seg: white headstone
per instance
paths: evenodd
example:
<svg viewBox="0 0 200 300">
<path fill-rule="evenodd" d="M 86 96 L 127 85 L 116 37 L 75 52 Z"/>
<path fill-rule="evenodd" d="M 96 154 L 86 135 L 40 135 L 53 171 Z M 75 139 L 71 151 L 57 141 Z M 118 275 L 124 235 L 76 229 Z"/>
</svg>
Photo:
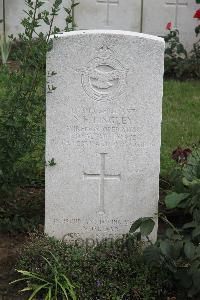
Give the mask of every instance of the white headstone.
<svg viewBox="0 0 200 300">
<path fill-rule="evenodd" d="M 143 32 L 156 35 L 163 36 L 169 32 L 165 30 L 167 22 L 172 22 L 173 28 L 177 28 L 180 33 L 180 40 L 188 50 L 191 50 L 193 44 L 196 39 L 195 32 L 195 27 L 198 21 L 193 18 L 195 11 L 199 8 L 199 4 L 196 4 L 195 1 L 187 0 L 161 0 L 157 1 L 153 0 L 149 0 L 144 2 L 144 7 L 143 16 L 144 14 L 143 23 Z"/>
<path fill-rule="evenodd" d="M 140 31 L 141 11 L 141 0 L 84 0 L 80 2 L 79 6 L 76 7 L 75 12 L 75 19 L 77 23 L 78 29 L 115 29 L 136 31 Z"/>
<path fill-rule="evenodd" d="M 161 114 L 163 86 L 163 71 L 164 41 L 157 37 L 129 32 L 117 31 L 97 31 L 78 31 L 59 35 L 53 42 L 53 48 L 48 55 L 47 64 L 48 75 L 47 110 L 46 161 L 50 161 L 54 158 L 56 166 L 46 166 L 46 214 L 45 229 L 48 234 L 66 240 L 116 238 L 128 232 L 133 222 L 140 217 L 153 216 L 157 211 L 159 184 L 159 178 L 161 131 Z M 155 230 L 153 239 L 157 235 Z"/>
</svg>

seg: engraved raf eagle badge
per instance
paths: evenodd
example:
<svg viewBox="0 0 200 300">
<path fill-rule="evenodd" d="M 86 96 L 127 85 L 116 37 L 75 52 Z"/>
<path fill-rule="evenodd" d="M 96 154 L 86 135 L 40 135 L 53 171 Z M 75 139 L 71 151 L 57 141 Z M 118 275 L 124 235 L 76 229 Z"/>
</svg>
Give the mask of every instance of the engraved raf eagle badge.
<svg viewBox="0 0 200 300">
<path fill-rule="evenodd" d="M 123 89 L 126 83 L 127 71 L 115 57 L 113 51 L 109 49 L 107 45 L 103 45 L 99 50 L 95 58 L 88 62 L 88 64 L 83 68 L 81 72 L 82 74 L 81 79 L 83 88 L 88 96 L 98 101 L 106 100 L 110 100 L 114 98 L 123 92 Z"/>
</svg>

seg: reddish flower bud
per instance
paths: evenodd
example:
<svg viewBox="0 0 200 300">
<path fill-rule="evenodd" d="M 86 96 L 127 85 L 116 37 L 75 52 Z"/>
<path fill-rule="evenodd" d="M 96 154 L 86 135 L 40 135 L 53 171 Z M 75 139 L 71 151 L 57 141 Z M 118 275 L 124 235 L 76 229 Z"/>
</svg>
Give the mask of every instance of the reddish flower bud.
<svg viewBox="0 0 200 300">
<path fill-rule="evenodd" d="M 184 149 L 183 149 L 179 147 L 173 151 L 172 154 L 172 159 L 176 161 L 178 163 L 183 164 L 187 162 L 187 159 L 188 157 L 191 153 L 192 152 L 191 149 L 188 148 Z"/>
<path fill-rule="evenodd" d="M 200 9 L 199 9 L 195 12 L 195 16 L 194 14 L 193 18 L 200 19 Z"/>
<path fill-rule="evenodd" d="M 166 26 L 166 30 L 171 30 L 172 28 L 172 22 L 168 22 Z"/>
</svg>

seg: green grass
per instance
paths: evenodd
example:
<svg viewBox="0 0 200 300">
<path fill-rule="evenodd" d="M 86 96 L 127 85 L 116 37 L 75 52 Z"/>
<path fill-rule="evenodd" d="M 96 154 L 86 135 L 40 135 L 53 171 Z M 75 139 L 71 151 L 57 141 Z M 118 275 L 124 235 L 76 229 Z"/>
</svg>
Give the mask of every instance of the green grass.
<svg viewBox="0 0 200 300">
<path fill-rule="evenodd" d="M 182 147 L 190 147 L 194 144 L 197 144 L 200 140 L 200 81 L 176 82 L 178 81 L 166 81 L 164 85 L 163 113 L 162 132 L 161 160 L 161 176 L 167 176 L 170 172 L 174 165 L 174 163 L 171 158 L 171 154 L 173 150 L 179 146 Z"/>
</svg>

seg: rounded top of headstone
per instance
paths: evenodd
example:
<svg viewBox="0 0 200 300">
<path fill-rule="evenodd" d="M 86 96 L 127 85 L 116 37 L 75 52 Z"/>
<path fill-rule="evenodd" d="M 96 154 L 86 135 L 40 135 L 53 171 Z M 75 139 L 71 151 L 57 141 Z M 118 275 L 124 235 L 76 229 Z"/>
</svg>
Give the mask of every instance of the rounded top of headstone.
<svg viewBox="0 0 200 300">
<path fill-rule="evenodd" d="M 165 43 L 163 38 L 161 37 L 156 36 L 147 34 L 129 31 L 117 30 L 78 30 L 76 31 L 66 32 L 62 32 L 51 36 L 51 38 L 59 38 L 73 36 L 92 35 L 107 35 L 126 36 L 135 37 L 152 40 L 160 42 L 164 44 Z"/>
</svg>

